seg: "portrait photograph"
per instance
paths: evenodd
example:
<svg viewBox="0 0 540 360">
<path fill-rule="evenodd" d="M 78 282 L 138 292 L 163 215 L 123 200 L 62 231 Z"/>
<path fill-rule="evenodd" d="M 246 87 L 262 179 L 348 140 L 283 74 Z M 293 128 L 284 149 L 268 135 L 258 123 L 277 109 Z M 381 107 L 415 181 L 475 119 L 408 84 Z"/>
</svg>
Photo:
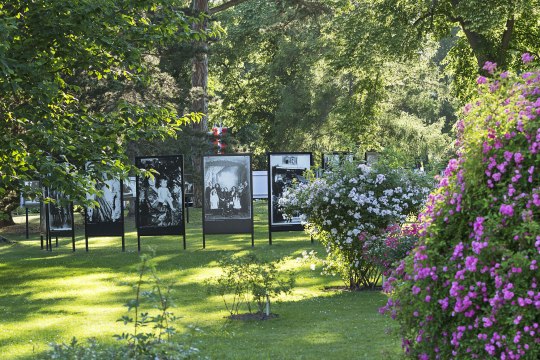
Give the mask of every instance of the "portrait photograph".
<svg viewBox="0 0 540 360">
<path fill-rule="evenodd" d="M 311 153 L 305 153 L 277 154 L 269 153 L 269 174 L 270 190 L 271 194 L 269 196 L 270 202 L 269 206 L 270 210 L 270 225 L 294 225 L 301 224 L 300 213 L 294 215 L 290 218 L 286 218 L 279 206 L 279 200 L 283 195 L 284 191 L 295 183 L 303 183 L 307 182 L 303 173 L 311 167 Z"/>
<path fill-rule="evenodd" d="M 160 228 L 183 227 L 183 161 L 182 156 L 161 156 L 155 157 L 136 158 L 136 166 L 141 169 L 150 170 L 154 170 L 157 172 L 153 177 L 137 176 L 137 224 L 138 228 Z"/>
<path fill-rule="evenodd" d="M 208 156 L 204 157 L 203 165 L 204 169 L 204 182 L 205 220 L 211 220 L 238 219 L 251 219 L 251 160 L 249 155 L 235 156 L 222 156 Z"/>
</svg>

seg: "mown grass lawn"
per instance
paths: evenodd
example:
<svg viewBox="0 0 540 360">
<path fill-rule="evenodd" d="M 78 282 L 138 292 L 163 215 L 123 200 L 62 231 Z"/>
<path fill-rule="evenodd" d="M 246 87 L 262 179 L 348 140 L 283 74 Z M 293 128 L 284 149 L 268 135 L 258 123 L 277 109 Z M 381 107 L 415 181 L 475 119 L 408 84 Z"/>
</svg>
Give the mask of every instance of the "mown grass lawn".
<svg viewBox="0 0 540 360">
<path fill-rule="evenodd" d="M 300 232 L 274 233 L 272 246 L 268 245 L 266 202 L 256 202 L 255 247 L 251 248 L 250 235 L 208 235 L 206 249 L 202 249 L 201 218 L 200 210 L 191 208 L 187 234 L 187 250 L 183 250 L 181 239 L 173 237 L 142 237 L 142 253 L 154 253 L 153 259 L 162 278 L 173 282 L 174 314 L 181 317 L 175 325 L 179 333 L 187 333 L 191 324 L 203 330 L 194 336 L 202 355 L 214 359 L 385 359 L 398 358 L 400 354 L 399 340 L 391 333 L 393 322 L 378 314 L 377 309 L 385 303 L 385 296 L 378 291 L 352 292 L 324 290 L 328 286 L 340 286 L 341 280 L 320 274 L 320 263 L 315 271 L 309 270 L 309 264 L 301 264 L 294 260 L 305 250 L 316 250 L 321 257 L 325 251 L 319 243 L 312 244 L 306 234 Z M 84 252 L 83 225 L 77 225 L 76 252 L 71 252 L 71 238 L 60 239 L 59 246 L 51 252 L 41 251 L 37 231 L 38 216 L 31 216 L 32 227 L 29 241 L 24 238 L 24 216 L 15 218 L 19 225 L 1 230 L 0 235 L 15 240 L 14 244 L 0 245 L 0 359 L 30 359 L 47 350 L 49 342 L 67 342 L 73 337 L 80 339 L 94 337 L 103 342 L 114 343 L 113 335 L 132 330 L 116 320 L 127 313 L 124 303 L 134 295 L 133 289 L 139 257 L 132 219 L 128 218 L 126 226 L 126 252 L 122 254 L 120 238 L 90 238 L 90 252 Z M 297 271 L 297 281 L 292 293 L 280 298 L 270 309 L 280 317 L 264 321 L 232 321 L 225 318 L 227 314 L 220 296 L 209 294 L 204 282 L 220 273 L 216 263 L 221 257 L 253 251 L 259 257 L 271 260 L 288 257 L 283 266 Z"/>
</svg>

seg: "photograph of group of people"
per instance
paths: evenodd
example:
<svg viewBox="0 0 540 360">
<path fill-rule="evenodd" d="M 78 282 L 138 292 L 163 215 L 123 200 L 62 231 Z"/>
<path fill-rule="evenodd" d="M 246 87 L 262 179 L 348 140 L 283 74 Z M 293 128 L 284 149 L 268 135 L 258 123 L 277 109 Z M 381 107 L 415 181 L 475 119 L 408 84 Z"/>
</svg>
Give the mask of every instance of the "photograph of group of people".
<svg viewBox="0 0 540 360">
<path fill-rule="evenodd" d="M 304 154 L 300 153 L 296 154 L 293 153 L 289 154 L 269 154 L 269 162 L 271 185 L 270 203 L 271 215 L 270 217 L 271 225 L 301 224 L 299 213 L 290 218 L 285 217 L 283 212 L 279 205 L 279 200 L 283 195 L 284 191 L 296 182 L 307 182 L 303 175 L 306 170 L 310 169 L 311 165 L 311 154 L 308 153 Z"/>
<path fill-rule="evenodd" d="M 137 223 L 139 228 L 152 227 L 168 227 L 183 226 L 182 218 L 183 204 L 183 196 L 182 175 L 183 162 L 181 156 L 169 156 L 165 157 L 136 158 L 136 166 L 141 169 L 158 171 L 156 175 L 152 177 L 141 176 L 137 178 L 138 185 L 137 204 Z"/>
<path fill-rule="evenodd" d="M 250 158 L 247 154 L 246 156 L 209 156 L 204 158 L 204 182 L 205 220 L 211 220 L 234 219 L 251 219 L 251 183 Z"/>
</svg>

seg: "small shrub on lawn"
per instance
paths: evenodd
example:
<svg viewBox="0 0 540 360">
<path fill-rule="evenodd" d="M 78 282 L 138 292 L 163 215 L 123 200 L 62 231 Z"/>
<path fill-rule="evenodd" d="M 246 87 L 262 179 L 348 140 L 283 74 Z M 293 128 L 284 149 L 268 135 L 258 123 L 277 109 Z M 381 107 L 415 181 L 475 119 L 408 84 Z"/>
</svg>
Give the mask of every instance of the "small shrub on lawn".
<svg viewBox="0 0 540 360">
<path fill-rule="evenodd" d="M 251 314 L 256 307 L 256 313 L 263 318 L 270 316 L 270 303 L 272 299 L 283 293 L 289 293 L 294 284 L 294 276 L 290 271 L 284 272 L 279 271 L 276 262 L 266 262 L 258 258 L 252 254 L 242 256 L 222 259 L 219 264 L 223 272 L 222 275 L 214 279 L 207 283 L 210 292 L 215 292 L 222 296 L 224 304 L 232 319 L 239 314 L 241 309 L 244 308 Z"/>
</svg>

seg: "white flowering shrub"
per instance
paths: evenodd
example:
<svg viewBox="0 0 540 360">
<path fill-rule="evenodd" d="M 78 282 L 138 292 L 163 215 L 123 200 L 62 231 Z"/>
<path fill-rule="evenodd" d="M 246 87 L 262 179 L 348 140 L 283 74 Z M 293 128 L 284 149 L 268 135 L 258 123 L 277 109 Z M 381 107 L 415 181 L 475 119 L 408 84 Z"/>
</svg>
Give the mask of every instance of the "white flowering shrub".
<svg viewBox="0 0 540 360">
<path fill-rule="evenodd" d="M 382 164 L 371 167 L 361 164 L 347 163 L 326 172 L 321 177 L 304 184 L 297 184 L 286 191 L 279 204 L 287 215 L 296 212 L 304 213 L 305 229 L 315 238 L 322 242 L 326 248 L 325 272 L 337 274 L 352 288 L 373 287 L 379 279 L 382 270 L 365 241 L 375 237 L 387 238 L 387 231 L 393 225 L 403 224 L 409 216 L 419 212 L 432 186 L 432 180 L 426 174 L 404 169 L 392 169 Z"/>
</svg>

